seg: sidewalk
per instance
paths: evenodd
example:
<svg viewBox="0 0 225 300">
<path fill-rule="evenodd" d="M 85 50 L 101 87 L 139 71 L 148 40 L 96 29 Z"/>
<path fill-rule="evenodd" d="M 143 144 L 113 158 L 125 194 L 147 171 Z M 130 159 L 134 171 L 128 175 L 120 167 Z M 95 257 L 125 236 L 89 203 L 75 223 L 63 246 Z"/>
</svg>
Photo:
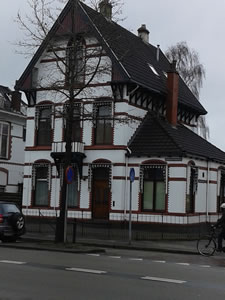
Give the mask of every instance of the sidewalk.
<svg viewBox="0 0 225 300">
<path fill-rule="evenodd" d="M 50 235 L 46 235 L 38 233 L 26 233 L 18 242 L 14 243 L 1 243 L 0 247 L 11 247 L 23 249 L 41 250 L 50 251 L 64 252 L 71 253 L 98 253 L 105 252 L 105 248 L 127 249 L 134 250 L 164 252 L 182 254 L 198 255 L 196 245 L 198 241 L 184 240 L 165 240 L 143 241 L 132 241 L 130 245 L 128 241 L 116 240 L 106 240 L 79 238 L 75 244 L 71 243 L 63 244 L 56 244 L 54 241 L 54 236 Z"/>
</svg>

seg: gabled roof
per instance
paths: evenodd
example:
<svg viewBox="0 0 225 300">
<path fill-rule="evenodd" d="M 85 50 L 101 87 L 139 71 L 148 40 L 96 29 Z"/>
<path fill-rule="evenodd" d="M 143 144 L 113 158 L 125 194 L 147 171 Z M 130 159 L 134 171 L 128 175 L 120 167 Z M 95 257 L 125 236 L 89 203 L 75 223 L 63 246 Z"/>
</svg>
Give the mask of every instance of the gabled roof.
<svg viewBox="0 0 225 300">
<path fill-rule="evenodd" d="M 120 77 L 118 81 L 134 83 L 146 88 L 151 91 L 164 96 L 167 94 L 166 83 L 166 77 L 164 73 L 169 70 L 169 62 L 160 49 L 159 61 L 157 61 L 156 56 L 157 48 L 149 44 L 144 42 L 138 37 L 129 31 L 112 21 L 107 20 L 103 15 L 97 12 L 86 5 L 78 1 L 78 9 L 86 23 L 90 25 L 94 30 L 97 36 L 103 44 L 120 71 Z M 47 46 L 49 39 L 51 39 L 57 31 L 69 13 L 74 2 L 74 0 L 69 0 L 62 12 L 50 31 L 47 37 L 39 48 L 21 77 L 16 84 L 16 88 L 23 90 L 23 85 L 27 77 Z M 198 115 L 207 113 L 201 104 L 186 85 L 180 77 L 179 84 L 179 104 L 187 107 Z M 159 75 L 154 74 L 148 64 L 151 64 L 155 69 Z"/>
<path fill-rule="evenodd" d="M 131 139 L 128 145 L 131 151 L 131 156 L 165 157 L 196 157 L 200 159 L 206 159 L 212 161 L 216 161 L 221 163 L 225 163 L 225 153 L 183 125 L 179 124 L 174 128 L 167 120 L 152 113 L 148 113 L 143 121 Z"/>
</svg>

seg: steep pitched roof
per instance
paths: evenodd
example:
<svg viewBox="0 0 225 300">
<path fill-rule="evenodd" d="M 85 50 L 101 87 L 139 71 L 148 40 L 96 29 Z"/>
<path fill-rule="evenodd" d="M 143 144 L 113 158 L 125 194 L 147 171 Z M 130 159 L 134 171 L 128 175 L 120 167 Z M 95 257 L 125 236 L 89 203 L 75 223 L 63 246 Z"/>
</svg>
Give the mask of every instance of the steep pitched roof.
<svg viewBox="0 0 225 300">
<path fill-rule="evenodd" d="M 103 15 L 97 12 L 86 5 L 78 1 L 79 6 L 78 7 L 79 13 L 85 17 L 85 21 L 91 25 L 97 36 L 103 42 L 108 53 L 110 53 L 113 60 L 117 65 L 120 71 L 121 77 L 117 80 L 125 82 L 133 82 L 154 92 L 163 95 L 167 95 L 166 82 L 166 77 L 164 73 L 169 70 L 169 62 L 162 52 L 160 51 L 159 61 L 157 61 L 156 56 L 157 48 L 149 44 L 144 42 L 138 37 L 124 28 L 112 21 L 107 20 Z M 49 39 L 51 39 L 57 31 L 71 9 L 74 0 L 70 0 L 67 4 L 50 31 L 47 37 L 39 48 L 19 80 L 17 81 L 16 88 L 23 90 L 23 84 L 29 74 L 48 44 Z M 206 114 L 207 112 L 180 77 L 179 84 L 179 104 L 184 105 L 198 114 Z M 153 66 L 159 75 L 154 74 L 154 73 L 149 66 L 150 63 Z"/>
<path fill-rule="evenodd" d="M 11 92 L 11 90 L 7 87 L 0 85 L 0 96 L 2 96 L 6 101 L 10 101 L 9 95 Z"/>
<path fill-rule="evenodd" d="M 207 159 L 212 161 L 216 161 L 221 163 L 225 163 L 225 153 L 183 125 L 179 124 L 175 127 L 174 127 L 163 118 L 151 113 L 148 113 L 143 122 L 139 127 L 134 135 L 131 139 L 128 145 L 131 150 L 131 156 L 146 156 L 153 157 L 151 156 L 164 157 L 183 157 L 188 156 L 197 157 L 201 159 Z"/>
</svg>

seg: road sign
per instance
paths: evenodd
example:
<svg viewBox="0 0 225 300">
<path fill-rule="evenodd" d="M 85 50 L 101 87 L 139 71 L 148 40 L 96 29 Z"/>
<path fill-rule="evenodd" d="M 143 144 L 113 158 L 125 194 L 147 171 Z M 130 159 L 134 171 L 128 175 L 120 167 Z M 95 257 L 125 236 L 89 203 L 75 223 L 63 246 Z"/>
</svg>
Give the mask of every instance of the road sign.
<svg viewBox="0 0 225 300">
<path fill-rule="evenodd" d="M 68 166 L 65 172 L 67 184 L 71 184 L 73 182 L 74 176 L 74 170 L 72 166 Z"/>
<path fill-rule="evenodd" d="M 134 168 L 131 168 L 130 171 L 130 181 L 133 182 L 134 182 L 135 178 L 135 172 Z"/>
</svg>

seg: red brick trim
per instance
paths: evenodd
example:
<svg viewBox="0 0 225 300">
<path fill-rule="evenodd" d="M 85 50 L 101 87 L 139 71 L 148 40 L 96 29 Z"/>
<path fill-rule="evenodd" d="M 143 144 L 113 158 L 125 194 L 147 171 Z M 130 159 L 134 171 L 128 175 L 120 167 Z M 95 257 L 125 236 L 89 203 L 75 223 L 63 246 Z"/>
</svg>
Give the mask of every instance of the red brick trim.
<svg viewBox="0 0 225 300">
<path fill-rule="evenodd" d="M 27 147 L 26 146 L 25 151 L 51 151 L 52 149 L 52 147 L 50 146 L 32 146 L 34 147 L 30 146 L 32 147 Z"/>
<path fill-rule="evenodd" d="M 114 163 L 113 166 L 116 167 L 126 167 L 126 164 L 124 163 Z"/>
<path fill-rule="evenodd" d="M 210 180 L 209 183 L 212 184 L 217 184 L 217 181 Z"/>
<path fill-rule="evenodd" d="M 126 146 L 122 146 L 106 145 L 93 145 L 91 146 L 85 146 L 84 149 L 87 150 L 126 150 L 127 147 Z"/>
<path fill-rule="evenodd" d="M 182 182 L 180 181 L 185 182 L 187 181 L 187 178 L 168 178 L 168 181 L 177 181 Z"/>
<path fill-rule="evenodd" d="M 180 168 L 178 167 L 182 168 L 186 168 L 187 166 L 187 164 L 177 164 L 173 163 L 175 164 L 168 164 L 168 167 L 173 167 Z"/>
<path fill-rule="evenodd" d="M 128 167 L 140 167 L 140 164 L 128 164 Z"/>
<path fill-rule="evenodd" d="M 209 168 L 210 171 L 218 172 L 218 169 L 214 168 Z"/>
<path fill-rule="evenodd" d="M 113 180 L 126 180 L 126 177 L 124 176 L 113 176 Z"/>
</svg>

